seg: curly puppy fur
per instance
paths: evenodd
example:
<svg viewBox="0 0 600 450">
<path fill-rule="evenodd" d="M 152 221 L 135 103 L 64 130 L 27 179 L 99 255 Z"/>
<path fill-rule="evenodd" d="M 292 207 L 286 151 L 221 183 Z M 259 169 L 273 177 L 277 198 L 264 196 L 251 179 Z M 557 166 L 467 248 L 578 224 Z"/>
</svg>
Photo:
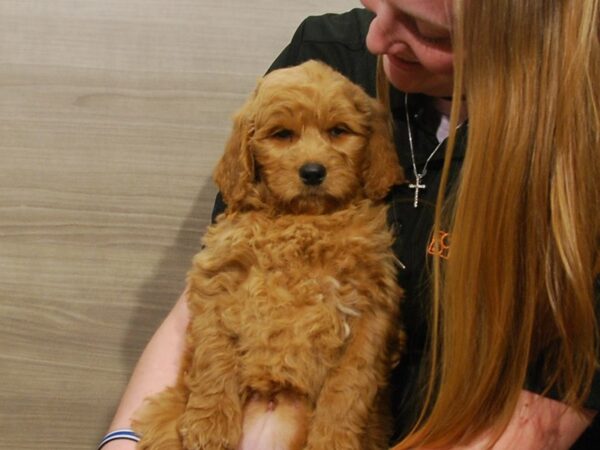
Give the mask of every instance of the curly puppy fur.
<svg viewBox="0 0 600 450">
<path fill-rule="evenodd" d="M 299 66 L 275 71 L 261 79 L 253 95 L 235 116 L 233 133 L 213 176 L 229 207 L 206 232 L 202 250 L 195 258 L 189 277 L 189 307 L 192 319 L 187 334 L 188 347 L 177 385 L 148 400 L 138 415 L 134 426 L 143 436 L 139 449 L 180 450 L 284 450 L 385 449 L 389 435 L 385 390 L 394 347 L 398 345 L 398 305 L 402 293 L 396 282 L 396 261 L 391 250 L 392 236 L 386 225 L 386 208 L 382 200 L 392 186 L 404 180 L 392 141 L 389 119 L 381 105 L 337 72 L 322 63 L 310 61 Z"/>
</svg>

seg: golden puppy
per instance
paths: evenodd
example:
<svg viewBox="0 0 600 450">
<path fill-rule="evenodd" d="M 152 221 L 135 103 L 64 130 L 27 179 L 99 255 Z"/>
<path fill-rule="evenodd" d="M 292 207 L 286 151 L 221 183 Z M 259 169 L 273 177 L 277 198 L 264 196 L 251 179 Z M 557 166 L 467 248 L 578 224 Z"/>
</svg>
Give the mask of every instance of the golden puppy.
<svg viewBox="0 0 600 450">
<path fill-rule="evenodd" d="M 392 141 L 389 120 L 383 108 L 360 88 L 323 63 L 311 61 L 296 67 L 275 71 L 263 78 L 235 119 L 234 130 L 213 176 L 229 208 L 205 233 L 203 250 L 196 256 L 189 277 L 189 308 L 191 312 L 187 352 L 177 385 L 148 401 L 134 424 L 143 437 L 138 448 L 168 450 L 285 450 L 384 449 L 388 440 L 384 395 L 393 346 L 398 340 L 398 305 L 401 293 L 396 281 L 396 260 L 391 250 L 392 236 L 386 225 L 386 208 L 381 201 L 392 185 L 404 181 Z"/>
</svg>

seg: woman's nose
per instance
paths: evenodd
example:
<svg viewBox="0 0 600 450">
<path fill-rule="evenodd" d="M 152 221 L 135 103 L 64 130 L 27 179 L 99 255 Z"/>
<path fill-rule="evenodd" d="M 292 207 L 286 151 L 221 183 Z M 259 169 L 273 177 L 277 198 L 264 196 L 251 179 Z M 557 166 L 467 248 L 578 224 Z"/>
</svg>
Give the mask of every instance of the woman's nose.
<svg viewBox="0 0 600 450">
<path fill-rule="evenodd" d="M 367 35 L 366 40 L 366 44 L 369 51 L 374 54 L 383 54 L 389 45 L 388 45 L 386 36 L 379 26 L 377 17 L 371 23 Z"/>
<path fill-rule="evenodd" d="M 387 52 L 391 45 L 398 42 L 398 36 L 401 25 L 396 19 L 393 12 L 388 8 L 386 4 L 382 2 L 378 6 L 374 11 L 376 16 L 371 23 L 367 34 L 366 41 L 367 47 L 372 54 L 383 54 Z"/>
</svg>

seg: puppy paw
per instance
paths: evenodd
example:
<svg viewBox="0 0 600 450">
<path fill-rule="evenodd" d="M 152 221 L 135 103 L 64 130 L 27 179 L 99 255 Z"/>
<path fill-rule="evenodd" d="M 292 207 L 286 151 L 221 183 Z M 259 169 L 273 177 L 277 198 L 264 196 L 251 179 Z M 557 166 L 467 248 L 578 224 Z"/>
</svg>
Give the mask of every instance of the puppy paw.
<svg viewBox="0 0 600 450">
<path fill-rule="evenodd" d="M 195 436 L 192 434 L 188 435 L 183 438 L 184 445 L 183 450 L 234 450 L 237 448 L 225 439 L 219 440 L 219 438 L 211 438 L 204 441 L 201 437 Z"/>
<path fill-rule="evenodd" d="M 337 430 L 335 424 L 331 424 L 326 431 L 320 432 L 312 432 L 309 436 L 307 444 L 303 450 L 321 450 L 325 449 L 332 450 L 361 450 L 362 448 L 359 437 L 358 435 L 347 431 Z"/>
<path fill-rule="evenodd" d="M 182 441 L 184 450 L 236 450 L 241 434 L 241 424 L 237 421 L 230 420 L 227 416 L 220 412 L 209 412 L 203 411 L 187 410 L 181 418 L 178 427 Z"/>
</svg>

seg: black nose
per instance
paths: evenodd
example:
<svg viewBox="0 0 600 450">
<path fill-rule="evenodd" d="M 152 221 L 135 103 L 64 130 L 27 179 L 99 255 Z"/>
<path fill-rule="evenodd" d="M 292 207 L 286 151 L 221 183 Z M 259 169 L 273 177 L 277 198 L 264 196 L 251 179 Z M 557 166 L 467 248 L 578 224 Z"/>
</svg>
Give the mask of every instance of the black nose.
<svg viewBox="0 0 600 450">
<path fill-rule="evenodd" d="M 314 186 L 318 185 L 322 183 L 326 176 L 326 169 L 323 165 L 316 163 L 307 163 L 302 166 L 299 170 L 300 177 L 305 185 Z"/>
</svg>

